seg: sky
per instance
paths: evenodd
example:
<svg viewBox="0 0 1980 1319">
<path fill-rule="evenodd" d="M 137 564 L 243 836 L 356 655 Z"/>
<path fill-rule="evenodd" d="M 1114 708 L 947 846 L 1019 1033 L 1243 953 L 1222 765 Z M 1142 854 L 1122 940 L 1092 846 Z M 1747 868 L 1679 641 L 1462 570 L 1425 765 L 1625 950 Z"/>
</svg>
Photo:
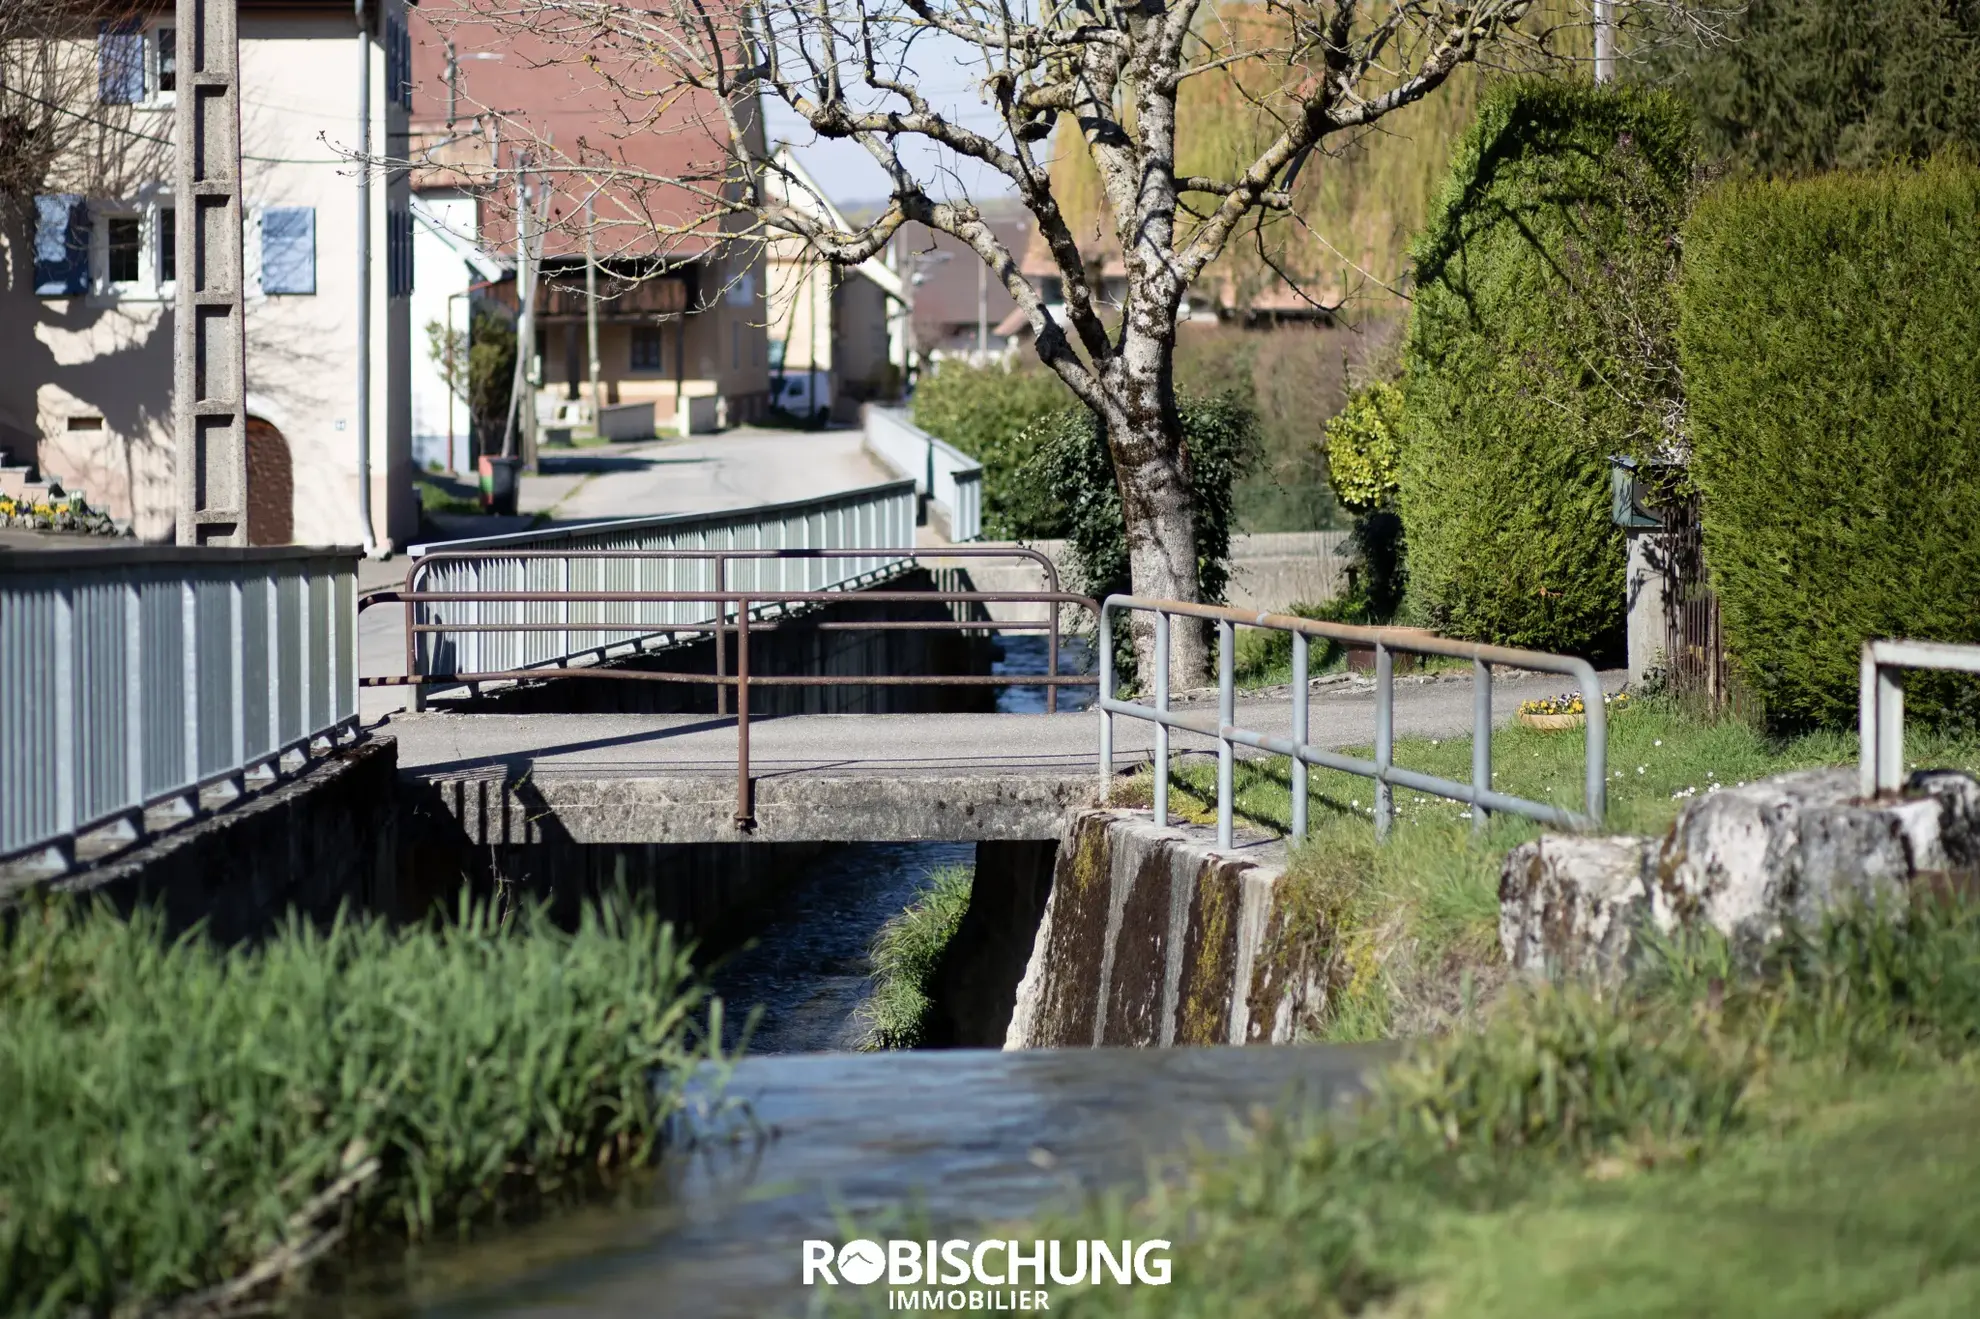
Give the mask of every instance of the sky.
<svg viewBox="0 0 1980 1319">
<path fill-rule="evenodd" d="M 802 164 L 836 205 L 844 207 L 884 199 L 889 191 L 885 175 L 864 148 L 855 143 L 821 141 L 795 113 L 773 97 L 766 102 L 766 123 L 771 141 L 789 141 Z M 999 119 L 980 96 L 981 55 L 973 46 L 943 34 L 925 32 L 916 37 L 906 62 L 911 78 L 935 108 L 949 114 L 965 126 L 986 131 L 999 127 Z M 1012 188 L 997 172 L 935 148 L 921 139 L 903 141 L 902 156 L 938 199 L 1008 195 Z"/>
</svg>

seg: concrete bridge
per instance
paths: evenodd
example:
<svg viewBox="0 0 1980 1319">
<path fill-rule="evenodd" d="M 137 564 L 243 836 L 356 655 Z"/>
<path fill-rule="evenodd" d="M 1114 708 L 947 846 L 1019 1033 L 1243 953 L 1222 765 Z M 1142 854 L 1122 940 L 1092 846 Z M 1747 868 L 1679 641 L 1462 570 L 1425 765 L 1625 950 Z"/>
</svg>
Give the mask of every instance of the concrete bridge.
<svg viewBox="0 0 1980 1319">
<path fill-rule="evenodd" d="M 1101 796 L 1099 714 L 986 714 L 990 688 L 1026 679 L 956 670 L 957 653 L 935 654 L 930 637 L 1030 631 L 1056 644 L 1065 615 L 1094 607 L 1059 588 L 1050 561 L 1016 549 L 914 548 L 914 490 L 902 481 L 777 505 L 591 525 L 439 545 L 388 599 L 399 640 L 360 622 L 355 551 L 100 551 L 0 557 L 0 592 L 14 626 L 1 646 L 0 883 L 136 881 L 205 890 L 230 867 L 250 877 L 259 906 L 297 897 L 302 875 L 315 906 L 392 887 L 399 845 L 632 847 L 938 840 L 1010 843 L 1054 840 L 1070 808 Z M 1380 722 L 1374 679 L 1337 674 L 1314 685 L 1303 743 L 1326 750 L 1370 743 Z M 1463 677 L 1397 677 L 1390 734 L 1459 735 L 1476 721 L 1473 688 Z M 1240 695 L 1229 718 L 1264 738 L 1293 737 L 1295 704 L 1282 689 Z M 1490 718 L 1504 722 L 1521 699 L 1559 690 L 1559 677 L 1506 675 L 1490 689 Z M 1113 769 L 1148 763 L 1158 743 L 1154 724 L 1121 720 L 1113 744 Z M 1046 590 L 980 591 L 968 572 L 1015 556 Z M 429 709 L 362 716 L 363 690 L 439 692 Z M 1178 727 L 1169 737 L 1171 755 L 1215 754 L 1220 739 Z M 1215 693 L 1178 693 L 1172 707 L 1214 722 Z M 612 705 L 557 704 L 580 691 L 614 695 Z M 928 699 L 944 688 L 971 696 L 963 710 Z M 386 840 L 353 851 L 352 835 Z M 1064 674 L 1032 682 L 1093 683 Z"/>
<path fill-rule="evenodd" d="M 763 842 L 1044 840 L 1057 837 L 1067 807 L 1099 796 L 1096 713 L 1055 714 L 813 714 L 755 720 L 751 728 L 755 826 L 746 837 Z M 428 808 L 443 810 L 472 843 L 526 844 L 550 836 L 591 844 L 736 842 L 736 720 L 696 715 L 523 715 L 430 713 L 394 716 L 378 729 L 397 740 L 399 776 Z M 1398 736 L 1460 736 L 1469 732 L 1475 712 L 1468 674 L 1396 679 L 1395 730 Z M 1331 750 L 1367 744 L 1373 739 L 1377 700 L 1372 678 L 1341 675 L 1317 687 L 1310 699 L 1308 741 Z M 1270 735 L 1290 736 L 1292 701 L 1280 688 L 1237 701 L 1237 722 Z M 1493 718 L 1507 723 L 1521 700 L 1559 692 L 1559 677 L 1524 674 L 1493 684 Z M 1116 734 L 1116 770 L 1147 765 L 1154 751 L 1153 725 L 1123 720 Z M 1216 740 L 1179 731 L 1170 745 L 1176 755 L 1214 756 Z M 1205 702 L 1175 701 L 1178 710 Z"/>
</svg>

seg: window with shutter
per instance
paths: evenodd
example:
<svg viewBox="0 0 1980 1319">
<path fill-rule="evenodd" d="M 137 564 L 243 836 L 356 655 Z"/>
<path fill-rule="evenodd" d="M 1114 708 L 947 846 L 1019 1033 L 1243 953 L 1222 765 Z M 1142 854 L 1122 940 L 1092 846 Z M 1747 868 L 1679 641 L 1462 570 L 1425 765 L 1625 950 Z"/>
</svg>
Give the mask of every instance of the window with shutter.
<svg viewBox="0 0 1980 1319">
<path fill-rule="evenodd" d="M 267 294 L 315 294 L 314 208 L 269 208 L 262 213 L 261 290 Z"/>
<path fill-rule="evenodd" d="M 39 296 L 72 296 L 84 293 L 88 284 L 91 223 L 87 204 L 74 194 L 40 195 L 36 199 L 36 230 L 34 260 L 35 293 Z"/>
<path fill-rule="evenodd" d="M 141 23 L 135 19 L 99 22 L 98 54 L 99 74 L 99 100 L 106 104 L 140 104 L 145 98 L 145 39 Z"/>
</svg>

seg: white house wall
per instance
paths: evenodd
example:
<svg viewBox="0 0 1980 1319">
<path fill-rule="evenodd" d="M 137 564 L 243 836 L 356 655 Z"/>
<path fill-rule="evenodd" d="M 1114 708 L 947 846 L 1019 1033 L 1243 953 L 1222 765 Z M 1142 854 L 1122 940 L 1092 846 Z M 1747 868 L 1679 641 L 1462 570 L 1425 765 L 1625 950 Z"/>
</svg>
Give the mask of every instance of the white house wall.
<svg viewBox="0 0 1980 1319">
<path fill-rule="evenodd" d="M 349 16 L 248 13 L 241 15 L 242 137 L 249 279 L 246 314 L 248 411 L 279 428 L 289 447 L 293 474 L 293 536 L 298 543 L 357 543 L 363 534 L 358 515 L 356 262 L 357 186 L 350 161 L 338 153 L 356 146 L 358 34 Z M 22 252 L 18 227 L 9 244 L 12 269 L 0 302 L 0 422 L 38 427 L 40 467 L 155 542 L 172 538 L 176 514 L 171 407 L 172 308 L 167 296 L 38 298 L 33 295 L 31 239 Z M 370 457 L 374 540 L 403 542 L 417 531 L 417 508 L 410 487 L 411 338 L 408 299 L 387 297 L 387 209 L 410 205 L 404 173 L 373 179 L 371 222 L 372 343 Z M 256 215 L 266 205 L 315 208 L 315 294 L 274 296 L 259 292 Z M 387 107 L 384 47 L 372 41 L 373 151 L 404 141 L 405 112 Z M 170 110 L 145 115 L 144 130 L 170 139 Z M 168 157 L 150 177 L 169 177 Z"/>
</svg>

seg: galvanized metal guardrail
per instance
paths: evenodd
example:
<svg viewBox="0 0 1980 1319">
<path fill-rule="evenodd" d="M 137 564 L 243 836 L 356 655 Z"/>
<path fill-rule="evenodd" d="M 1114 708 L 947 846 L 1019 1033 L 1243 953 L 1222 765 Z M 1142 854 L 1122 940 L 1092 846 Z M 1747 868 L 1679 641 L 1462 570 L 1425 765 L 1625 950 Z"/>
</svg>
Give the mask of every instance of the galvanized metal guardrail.
<svg viewBox="0 0 1980 1319">
<path fill-rule="evenodd" d="M 136 841 L 147 831 L 146 816 L 187 819 L 201 810 L 203 797 L 236 797 L 283 774 L 285 765 L 357 729 L 355 586 L 360 550 L 341 548 L 214 549 L 146 547 L 0 553 L 0 860 L 55 874 L 75 863 L 78 836 L 100 830 L 108 847 Z"/>
<path fill-rule="evenodd" d="M 1100 625 L 1100 771 L 1103 788 L 1113 779 L 1113 717 L 1125 716 L 1155 723 L 1154 814 L 1159 824 L 1168 824 L 1169 731 L 1175 729 L 1216 739 L 1218 746 L 1217 797 L 1219 847 L 1232 845 L 1234 748 L 1240 744 L 1291 758 L 1292 835 L 1301 839 L 1307 832 L 1309 765 L 1331 768 L 1375 780 L 1374 820 L 1377 838 L 1387 838 L 1393 818 L 1394 785 L 1470 804 L 1474 831 L 1483 831 L 1488 812 L 1505 812 L 1577 830 L 1599 828 L 1605 811 L 1606 731 L 1602 690 L 1592 664 L 1574 657 L 1448 640 L 1395 629 L 1365 627 L 1115 594 L 1102 603 Z M 1583 811 L 1498 793 L 1491 787 L 1492 669 L 1496 665 L 1564 674 L 1574 679 L 1584 697 L 1586 750 Z M 1396 651 L 1467 659 L 1473 662 L 1474 717 L 1471 783 L 1463 783 L 1395 766 L 1393 656 Z M 1308 741 L 1308 646 L 1315 637 L 1375 650 L 1376 702 L 1373 761 L 1315 746 Z M 1235 629 L 1239 626 L 1286 632 L 1293 638 L 1292 735 L 1282 739 L 1235 725 Z M 1215 621 L 1218 635 L 1218 712 L 1214 720 L 1172 712 L 1169 685 L 1171 619 L 1179 616 Z M 1118 611 L 1154 614 L 1154 706 L 1125 701 L 1118 698 L 1113 643 L 1113 615 Z"/>
<path fill-rule="evenodd" d="M 942 511 L 949 524 L 949 539 L 960 543 L 981 538 L 983 468 L 978 461 L 914 425 L 903 410 L 868 404 L 862 410 L 866 449 L 901 475 L 915 480 L 918 492 L 926 496 Z"/>
<path fill-rule="evenodd" d="M 904 480 L 804 500 L 725 511 L 656 516 L 414 546 L 405 589 L 409 601 L 408 672 L 421 675 L 506 671 L 564 666 L 612 647 L 633 648 L 710 624 L 732 623 L 732 602 L 689 598 L 689 593 L 838 591 L 863 587 L 901 570 L 907 562 L 897 547 L 913 545 L 914 483 Z M 830 557 L 777 556 L 766 551 L 833 550 Z M 643 599 L 582 597 L 629 594 Z M 537 595 L 537 599 L 506 599 L 518 593 Z M 419 599 L 436 593 L 456 599 Z"/>
<path fill-rule="evenodd" d="M 1900 789 L 1903 779 L 1903 670 L 1937 670 L 1980 674 L 1980 645 L 1899 640 L 1866 640 L 1861 655 L 1859 707 L 1860 760 L 1860 791 L 1865 798 Z"/>
</svg>

